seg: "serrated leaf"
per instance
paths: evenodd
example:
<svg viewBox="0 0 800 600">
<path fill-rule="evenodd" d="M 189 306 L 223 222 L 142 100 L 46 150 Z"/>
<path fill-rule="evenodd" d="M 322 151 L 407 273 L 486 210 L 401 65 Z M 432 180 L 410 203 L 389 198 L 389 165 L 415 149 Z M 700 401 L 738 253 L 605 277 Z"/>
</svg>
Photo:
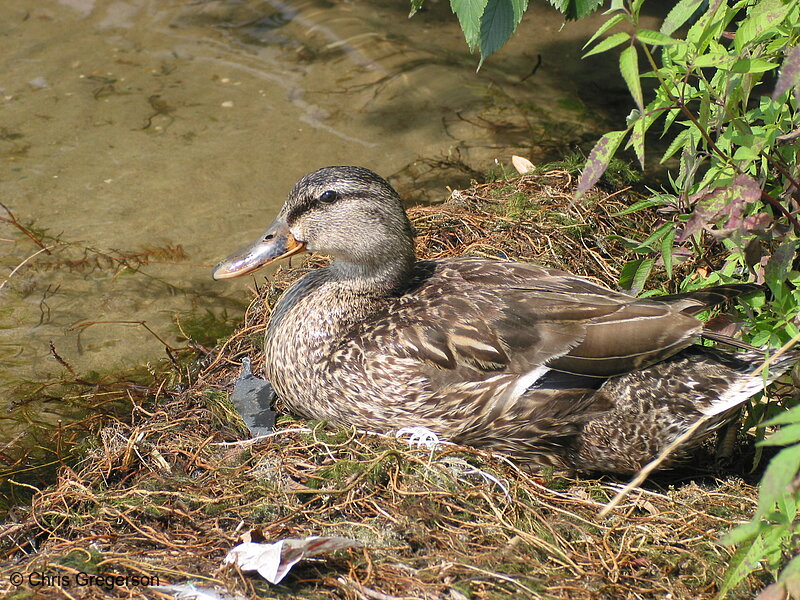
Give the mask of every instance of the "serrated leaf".
<svg viewBox="0 0 800 600">
<path fill-rule="evenodd" d="M 665 120 L 664 127 L 662 133 L 662 138 L 671 127 L 677 117 L 681 111 L 677 108 L 673 108 L 668 111 Z"/>
<path fill-rule="evenodd" d="M 514 32 L 518 23 L 515 19 L 516 13 L 512 0 L 488 0 L 486 7 L 481 17 L 480 30 L 480 60 L 478 69 L 487 58 L 502 47 Z"/>
<path fill-rule="evenodd" d="M 674 232 L 674 226 L 671 222 L 663 224 L 658 228 L 640 244 L 639 248 L 647 250 L 653 252 L 655 243 L 662 239 L 670 231 Z"/>
<path fill-rule="evenodd" d="M 800 404 L 787 411 L 779 414 L 764 423 L 760 425 L 764 427 L 787 424 L 800 423 Z"/>
<path fill-rule="evenodd" d="M 715 53 L 707 53 L 697 57 L 693 62 L 693 66 L 700 68 L 713 67 L 727 69 L 731 67 L 735 62 L 737 57 L 723 52 L 719 52 Z"/>
<path fill-rule="evenodd" d="M 624 20 L 625 20 L 625 14 L 616 14 L 606 21 L 591 37 L 584 45 L 583 48 L 584 49 L 591 45 L 593 42 L 612 28 Z"/>
<path fill-rule="evenodd" d="M 581 19 L 596 11 L 602 4 L 604 0 L 549 0 L 551 5 L 564 14 L 565 18 L 569 20 L 574 20 Z"/>
<path fill-rule="evenodd" d="M 687 140 L 690 138 L 690 130 L 687 128 L 678 133 L 672 141 L 665 152 L 660 161 L 662 164 L 676 153 L 680 149 L 682 149 Z"/>
<path fill-rule="evenodd" d="M 600 178 L 607 168 L 610 161 L 625 136 L 629 130 L 611 131 L 601 137 L 595 145 L 589 155 L 585 166 L 576 190 L 576 197 L 578 197 L 590 189 Z"/>
<path fill-rule="evenodd" d="M 721 541 L 722 544 L 727 545 L 737 545 L 749 540 L 760 533 L 765 526 L 765 524 L 758 520 L 752 520 L 739 525 L 724 535 Z"/>
<path fill-rule="evenodd" d="M 742 58 L 735 63 L 730 69 L 735 73 L 762 73 L 778 68 L 779 64 L 758 58 Z"/>
<path fill-rule="evenodd" d="M 784 584 L 786 589 L 788 592 L 790 597 L 800 598 L 800 554 L 797 554 L 783 569 L 779 578 L 779 582 Z"/>
<path fill-rule="evenodd" d="M 680 0 L 670 11 L 662 24 L 660 32 L 669 36 L 686 23 L 698 10 L 704 4 L 704 0 Z"/>
<path fill-rule="evenodd" d="M 620 287 L 628 291 L 634 295 L 638 294 L 643 288 L 645 283 L 651 272 L 654 264 L 654 258 L 643 258 L 627 262 L 620 271 L 619 282 Z"/>
<path fill-rule="evenodd" d="M 634 204 L 621 211 L 612 214 L 609 216 L 614 217 L 621 216 L 633 213 L 655 206 L 660 206 L 671 202 L 660 195 L 635 202 Z"/>
<path fill-rule="evenodd" d="M 592 50 L 583 55 L 584 59 L 588 57 L 611 49 L 622 44 L 630 39 L 630 34 L 623 32 L 619 32 L 612 35 L 598 43 Z"/>
<path fill-rule="evenodd" d="M 471 53 L 479 46 L 480 38 L 481 18 L 489 0 L 451 0 L 451 9 L 458 19 Z"/>
<path fill-rule="evenodd" d="M 769 61 L 761 59 L 748 59 L 744 58 L 739 60 L 731 67 L 731 71 L 735 73 L 745 74 L 746 73 L 762 73 L 776 68 L 780 65 Z"/>
<path fill-rule="evenodd" d="M 760 445 L 771 446 L 783 446 L 800 443 L 800 423 L 793 425 L 782 426 L 778 431 L 759 443 Z"/>
<path fill-rule="evenodd" d="M 734 556 L 731 560 L 726 573 L 725 579 L 719 594 L 720 598 L 725 597 L 728 591 L 735 587 L 746 577 L 759 566 L 759 562 L 763 556 L 765 548 L 765 542 L 762 535 L 757 535 L 749 546 L 742 547 Z"/>
<path fill-rule="evenodd" d="M 772 334 L 771 330 L 759 330 L 752 336 L 749 343 L 757 347 L 762 346 L 768 342 Z"/>
<path fill-rule="evenodd" d="M 411 0 L 411 8 L 408 17 L 410 18 L 414 16 L 423 6 L 424 0 Z"/>
<path fill-rule="evenodd" d="M 800 471 L 800 445 L 795 445 L 782 450 L 770 460 L 761 482 L 759 490 L 759 502 L 757 515 L 763 515 L 773 510 L 780 496 L 786 493 L 791 483 Z"/>
<path fill-rule="evenodd" d="M 480 39 L 478 43 L 480 53 L 479 70 L 486 58 L 487 58 L 502 47 L 516 30 L 528 5 L 528 0 L 488 0 L 480 19 Z"/>
<path fill-rule="evenodd" d="M 519 25 L 526 10 L 528 6 L 528 0 L 511 0 L 514 17 L 515 28 Z"/>
<path fill-rule="evenodd" d="M 721 31 L 727 21 L 728 3 L 720 0 L 715 0 L 710 3 L 709 8 L 690 28 L 686 36 L 687 41 L 694 43 L 698 51 L 704 52 L 707 47 L 709 40 L 715 38 Z"/>
<path fill-rule="evenodd" d="M 638 41 L 645 44 L 659 46 L 681 44 L 683 41 L 672 38 L 668 35 L 650 30 L 644 29 L 642 30 L 638 30 L 635 35 Z"/>
<path fill-rule="evenodd" d="M 643 171 L 645 167 L 645 150 L 644 146 L 645 142 L 645 133 L 646 129 L 645 124 L 645 119 L 640 118 L 633 123 L 632 132 L 626 147 L 632 146 Z"/>
<path fill-rule="evenodd" d="M 631 45 L 624 49 L 620 56 L 619 63 L 620 71 L 636 104 L 640 111 L 644 110 L 642 87 L 639 73 L 638 56 L 635 46 Z"/>
<path fill-rule="evenodd" d="M 766 31 L 776 26 L 782 22 L 791 8 L 791 3 L 785 3 L 780 0 L 759 0 L 753 7 L 748 15 L 741 23 L 737 29 L 734 39 L 734 47 L 737 53 L 741 53 L 746 46 L 754 41 Z"/>
</svg>

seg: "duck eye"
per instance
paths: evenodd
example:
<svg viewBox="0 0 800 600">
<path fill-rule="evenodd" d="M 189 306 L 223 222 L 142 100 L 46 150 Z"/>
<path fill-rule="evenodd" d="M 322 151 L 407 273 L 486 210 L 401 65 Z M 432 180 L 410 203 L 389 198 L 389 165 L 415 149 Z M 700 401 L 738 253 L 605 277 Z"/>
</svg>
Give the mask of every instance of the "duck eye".
<svg viewBox="0 0 800 600">
<path fill-rule="evenodd" d="M 319 198 L 319 201 L 325 203 L 332 203 L 339 199 L 339 194 L 335 191 L 329 190 L 322 193 Z"/>
</svg>

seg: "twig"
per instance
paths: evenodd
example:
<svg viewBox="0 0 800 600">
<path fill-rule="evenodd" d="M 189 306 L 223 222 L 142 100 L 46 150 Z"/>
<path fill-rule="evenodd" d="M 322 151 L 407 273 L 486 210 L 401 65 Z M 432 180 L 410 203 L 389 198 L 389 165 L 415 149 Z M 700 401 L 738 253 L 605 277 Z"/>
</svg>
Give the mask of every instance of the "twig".
<svg viewBox="0 0 800 600">
<path fill-rule="evenodd" d="M 20 268 L 39 254 L 43 252 L 50 254 L 50 249 L 55 246 L 50 246 L 48 247 L 44 247 L 39 250 L 25 259 L 15 267 L 4 281 L 0 285 L 0 291 Z"/>
<path fill-rule="evenodd" d="M 10 209 L 0 201 L 0 206 L 4 209 L 9 216 L 8 218 L 4 218 L 0 217 L 0 221 L 3 221 L 9 223 L 21 231 L 48 254 L 50 254 L 49 249 L 45 247 L 44 243 L 40 240 L 27 228 L 20 223 Z"/>
</svg>

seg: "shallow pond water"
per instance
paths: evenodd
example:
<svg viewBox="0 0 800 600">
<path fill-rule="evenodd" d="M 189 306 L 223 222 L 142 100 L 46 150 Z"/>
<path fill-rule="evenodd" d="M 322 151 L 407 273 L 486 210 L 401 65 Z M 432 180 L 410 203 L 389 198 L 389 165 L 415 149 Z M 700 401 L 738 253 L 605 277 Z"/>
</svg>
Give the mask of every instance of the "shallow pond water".
<svg viewBox="0 0 800 600">
<path fill-rule="evenodd" d="M 0 398 L 6 406 L 22 382 L 49 382 L 67 373 L 51 348 L 77 373 L 111 372 L 163 358 L 165 349 L 154 333 L 170 344 L 181 345 L 177 320 L 207 312 L 235 318 L 245 305 L 247 281 L 214 283 L 208 275 L 213 264 L 263 230 L 296 179 L 312 169 L 329 164 L 361 164 L 387 176 L 410 201 L 444 199 L 447 186 L 467 183 L 471 169 L 484 170 L 496 159 L 508 164 L 512 152 L 542 161 L 589 139 L 610 125 L 604 107 L 625 98 L 624 86 L 604 58 L 580 62 L 580 47 L 601 21 L 600 16 L 563 27 L 560 15 L 543 5 L 532 8 L 515 39 L 476 74 L 476 57 L 469 54 L 447 2 L 428 0 L 427 10 L 407 20 L 408 3 L 394 1 L 351 2 L 252 0 L 4 0 L 0 8 L 0 201 L 0 303 Z M 0 440 L 9 439 L 32 424 L 68 417 L 66 408 L 28 403 L 25 411 L 5 411 L 0 418 Z M 44 247 L 10 222 L 13 215 Z"/>
</svg>

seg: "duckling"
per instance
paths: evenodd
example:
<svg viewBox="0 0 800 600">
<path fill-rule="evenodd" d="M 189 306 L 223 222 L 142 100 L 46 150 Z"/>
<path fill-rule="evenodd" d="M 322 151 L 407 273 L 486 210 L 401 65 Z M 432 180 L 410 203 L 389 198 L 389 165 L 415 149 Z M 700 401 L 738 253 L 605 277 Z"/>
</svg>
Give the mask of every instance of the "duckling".
<svg viewBox="0 0 800 600">
<path fill-rule="evenodd" d="M 573 274 L 528 263 L 464 257 L 433 261 L 416 259 L 413 228 L 393 187 L 385 180 L 365 167 L 331 166 L 313 172 L 299 179 L 274 222 L 255 243 L 221 262 L 213 270 L 214 279 L 237 277 L 302 251 L 330 254 L 333 263 L 305 275 L 284 292 L 271 313 L 265 340 L 266 375 L 291 412 L 307 418 L 378 431 L 422 426 L 453 442 L 504 452 L 532 467 L 551 466 L 558 469 L 629 474 L 637 471 L 702 416 L 712 416 L 705 427 L 663 467 L 685 459 L 708 435 L 732 419 L 740 405 L 764 387 L 764 378 L 748 375 L 762 359 L 761 351 L 728 353 L 695 344 L 704 328 L 696 316 L 709 307 L 759 288 L 749 284 L 725 285 L 680 295 L 638 299 Z M 798 355 L 789 353 L 770 368 L 770 381 L 788 368 Z"/>
</svg>

